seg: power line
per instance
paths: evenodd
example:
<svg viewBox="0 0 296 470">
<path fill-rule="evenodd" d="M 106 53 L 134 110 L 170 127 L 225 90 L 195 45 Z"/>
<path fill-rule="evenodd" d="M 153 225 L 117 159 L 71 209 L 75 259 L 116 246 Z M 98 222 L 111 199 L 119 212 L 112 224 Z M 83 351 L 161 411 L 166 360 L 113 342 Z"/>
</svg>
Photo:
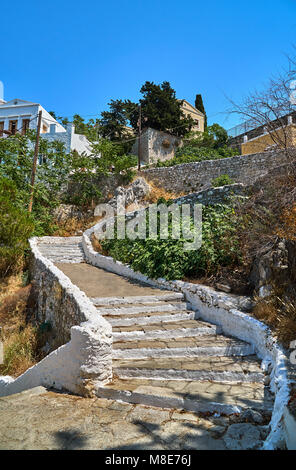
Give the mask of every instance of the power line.
<svg viewBox="0 0 296 470">
<path fill-rule="evenodd" d="M 9 134 L 7 138 L 11 137 L 13 135 L 17 134 L 19 131 L 23 130 L 23 123 L 22 126 L 18 129 L 16 129 L 14 134 Z M 37 118 L 38 114 L 37 114 L 33 116 L 29 121 L 29 123 Z"/>
</svg>

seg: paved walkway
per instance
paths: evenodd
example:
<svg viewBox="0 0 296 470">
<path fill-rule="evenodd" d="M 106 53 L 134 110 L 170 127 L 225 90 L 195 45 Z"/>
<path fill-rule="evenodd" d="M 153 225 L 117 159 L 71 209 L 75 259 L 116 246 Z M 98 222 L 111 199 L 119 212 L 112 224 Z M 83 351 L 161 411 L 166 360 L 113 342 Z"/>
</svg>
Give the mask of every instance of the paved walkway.
<svg viewBox="0 0 296 470">
<path fill-rule="evenodd" d="M 127 278 L 122 277 L 102 269 L 98 269 L 98 268 L 85 263 L 74 264 L 66 263 L 56 263 L 56 266 L 70 278 L 73 284 L 77 285 L 88 297 L 111 297 L 152 295 L 163 294 L 168 291 L 158 289 Z"/>
<path fill-rule="evenodd" d="M 162 449 L 171 450 L 193 449 L 200 450 L 220 450 L 225 449 L 223 438 L 213 438 L 225 430 L 225 426 L 228 422 L 227 418 L 215 418 L 208 420 L 202 418 L 193 413 L 128 404 L 97 398 L 91 399 L 48 391 L 41 387 L 7 397 L 0 398 L 0 450 L 53 450 L 57 449 L 70 450 L 143 450 Z"/>
</svg>

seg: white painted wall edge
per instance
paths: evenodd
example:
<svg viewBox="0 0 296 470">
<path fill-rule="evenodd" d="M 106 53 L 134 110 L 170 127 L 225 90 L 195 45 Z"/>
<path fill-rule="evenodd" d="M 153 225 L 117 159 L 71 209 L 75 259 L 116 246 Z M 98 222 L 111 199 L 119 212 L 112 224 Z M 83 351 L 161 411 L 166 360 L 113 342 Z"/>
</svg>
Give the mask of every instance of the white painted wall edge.
<svg viewBox="0 0 296 470">
<path fill-rule="evenodd" d="M 74 393 L 85 395 L 91 394 L 94 382 L 104 384 L 112 377 L 112 327 L 104 318 L 98 315 L 95 306 L 77 286 L 73 285 L 69 278 L 63 273 L 50 261 L 42 256 L 38 248 L 38 238 L 32 238 L 29 243 L 36 263 L 39 263 L 43 271 L 51 273 L 65 290 L 71 300 L 80 310 L 86 319 L 80 324 L 71 328 L 71 340 L 52 352 L 42 360 L 15 379 L 7 376 L 0 376 L 0 396 L 10 395 L 34 387 L 41 385 L 58 389 L 64 388 Z"/>
<path fill-rule="evenodd" d="M 264 443 L 263 449 L 272 450 L 283 446 L 285 442 L 283 427 L 284 409 L 289 400 L 290 391 L 286 358 L 284 351 L 274 338 L 270 329 L 265 325 L 251 316 L 237 309 L 234 297 L 217 291 L 209 287 L 181 281 L 168 281 L 162 278 L 153 280 L 142 274 L 134 271 L 131 267 L 95 251 L 92 245 L 91 236 L 98 227 L 104 225 L 107 221 L 101 221 L 83 233 L 82 244 L 86 259 L 88 263 L 114 273 L 152 285 L 156 287 L 184 293 L 186 298 L 199 313 L 200 317 L 205 320 L 222 327 L 224 333 L 228 334 L 250 343 L 255 347 L 256 352 L 261 359 L 263 368 L 272 367 L 271 378 L 271 389 L 275 395 L 274 407 L 271 422 L 271 430 Z"/>
<path fill-rule="evenodd" d="M 289 411 L 288 407 L 285 407 L 284 414 L 284 428 L 285 438 L 288 450 L 296 450 L 296 419 L 294 415 Z"/>
</svg>

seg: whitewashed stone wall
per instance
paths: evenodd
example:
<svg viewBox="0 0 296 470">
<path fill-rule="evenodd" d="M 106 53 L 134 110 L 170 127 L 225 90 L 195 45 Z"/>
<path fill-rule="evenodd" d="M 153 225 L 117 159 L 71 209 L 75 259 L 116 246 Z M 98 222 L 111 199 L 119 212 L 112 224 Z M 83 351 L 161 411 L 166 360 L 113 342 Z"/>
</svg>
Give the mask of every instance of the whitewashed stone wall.
<svg viewBox="0 0 296 470">
<path fill-rule="evenodd" d="M 34 238 L 30 240 L 32 252 L 34 258 L 33 269 L 35 281 L 39 295 L 37 301 L 37 314 L 45 321 L 51 321 L 55 332 L 51 347 L 60 345 L 41 361 L 16 379 L 9 377 L 0 377 L 0 396 L 8 395 L 41 385 L 58 389 L 64 388 L 74 393 L 86 396 L 92 396 L 95 385 L 108 383 L 112 376 L 112 329 L 110 324 L 98 314 L 96 309 L 89 299 L 78 287 L 73 285 L 68 277 L 63 274 L 53 263 L 42 256 L 38 248 L 38 239 Z"/>
</svg>

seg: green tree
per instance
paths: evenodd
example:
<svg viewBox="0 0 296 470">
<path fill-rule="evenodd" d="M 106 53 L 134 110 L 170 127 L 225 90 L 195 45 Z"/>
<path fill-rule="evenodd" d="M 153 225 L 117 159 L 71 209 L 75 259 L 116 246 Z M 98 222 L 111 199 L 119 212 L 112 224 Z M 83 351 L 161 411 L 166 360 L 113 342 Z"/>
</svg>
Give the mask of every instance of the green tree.
<svg viewBox="0 0 296 470">
<path fill-rule="evenodd" d="M 95 120 L 91 119 L 87 122 L 84 121 L 86 120 L 79 115 L 80 114 L 75 114 L 73 117 L 73 123 L 75 127 L 75 133 L 85 135 L 90 142 L 98 140 L 99 136 L 98 127 L 98 120 L 94 121 Z"/>
<path fill-rule="evenodd" d="M 154 129 L 170 133 L 179 136 L 183 136 L 191 130 L 194 121 L 189 117 L 185 116 L 181 108 L 182 102 L 177 100 L 175 90 L 171 87 L 169 82 L 165 81 L 162 84 L 158 85 L 153 82 L 146 81 L 140 91 L 143 96 L 140 100 L 142 120 L 141 121 L 142 127 L 150 127 Z M 139 106 L 130 111 L 130 121 L 134 129 L 138 130 L 139 110 Z"/>
<path fill-rule="evenodd" d="M 204 114 L 205 118 L 204 125 L 205 130 L 207 127 L 207 116 L 203 102 L 202 96 L 201 94 L 197 94 L 196 96 L 195 103 L 195 108 L 197 109 Z"/>
<path fill-rule="evenodd" d="M 111 140 L 121 140 L 125 138 L 127 133 L 125 127 L 128 123 L 128 115 L 127 104 L 132 102 L 120 100 L 111 100 L 108 104 L 110 110 L 101 112 L 101 118 L 99 121 L 100 128 L 99 129 L 100 135 L 104 138 L 108 138 Z"/>
</svg>

